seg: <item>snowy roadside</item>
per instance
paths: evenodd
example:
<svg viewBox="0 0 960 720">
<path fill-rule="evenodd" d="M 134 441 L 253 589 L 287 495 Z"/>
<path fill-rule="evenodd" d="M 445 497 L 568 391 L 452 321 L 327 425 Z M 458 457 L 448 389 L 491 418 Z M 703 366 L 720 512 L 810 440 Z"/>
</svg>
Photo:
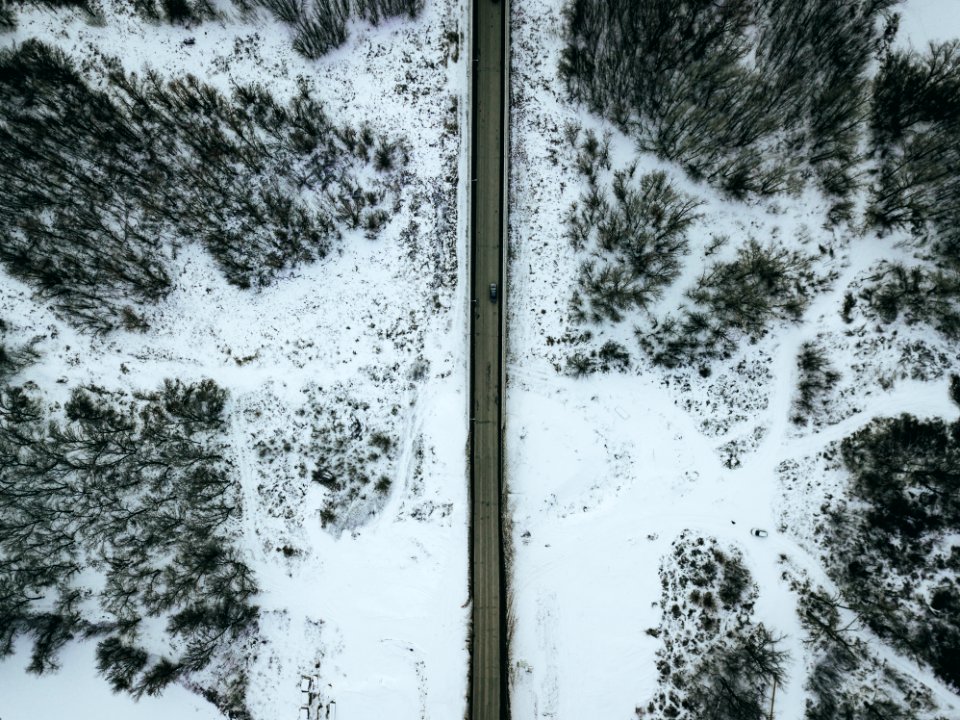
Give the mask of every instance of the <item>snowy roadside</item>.
<svg viewBox="0 0 960 720">
<path fill-rule="evenodd" d="M 468 4 L 465 0 L 435 0 L 413 21 L 351 24 L 348 43 L 318 61 L 306 61 L 292 50 L 288 29 L 272 20 L 209 22 L 194 28 L 151 25 L 117 12 L 100 28 L 63 13 L 27 10 L 7 43 L 40 36 L 79 60 L 98 54 L 119 56 L 128 71 L 154 68 L 169 77 L 189 72 L 226 91 L 236 82 L 261 82 L 284 102 L 305 78 L 336 122 L 369 122 L 377 132 L 408 138 L 411 157 L 400 209 L 376 241 L 352 231 L 329 258 L 289 273 L 264 291 L 243 291 L 227 284 L 204 252 L 193 248 L 178 256 L 176 288 L 150 317 L 151 330 L 143 335 L 118 331 L 101 339 L 80 335 L 32 301 L 28 288 L 4 275 L 0 284 L 0 312 L 28 335 L 41 335 L 42 360 L 24 373 L 54 401 L 65 401 L 67 388 L 86 383 L 131 390 L 152 390 L 165 378 L 211 378 L 228 390 L 232 443 L 243 488 L 243 550 L 260 586 L 260 633 L 250 650 L 249 706 L 256 718 L 296 718 L 303 703 L 335 708 L 340 718 L 459 717 L 466 700 L 467 630 L 466 326 L 466 199 L 458 180 L 467 171 L 465 36 Z M 317 413 L 316 427 L 347 403 L 372 430 L 383 428 L 400 438 L 388 468 L 390 489 L 373 518 L 353 517 L 342 532 L 322 529 L 319 514 L 325 493 L 300 467 L 313 467 L 311 428 L 295 414 Z M 24 676 L 26 646 L 0 666 L 0 716 L 7 720 L 57 718 L 66 701 L 74 714 L 101 718 L 216 717 L 213 706 L 179 688 L 137 704 L 119 695 L 103 701 L 108 686 L 88 680 L 93 672 L 90 648 L 67 648 L 60 672 L 40 679 Z M 273 462 L 260 449 L 274 441 L 296 449 Z M 301 693 L 301 676 L 313 676 L 318 698 Z"/>
</svg>

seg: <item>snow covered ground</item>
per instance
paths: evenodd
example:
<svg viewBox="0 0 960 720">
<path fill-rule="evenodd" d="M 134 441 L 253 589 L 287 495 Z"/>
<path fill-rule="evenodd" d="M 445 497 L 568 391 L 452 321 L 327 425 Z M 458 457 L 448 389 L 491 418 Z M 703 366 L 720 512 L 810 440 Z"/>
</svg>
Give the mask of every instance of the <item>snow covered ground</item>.
<svg viewBox="0 0 960 720">
<path fill-rule="evenodd" d="M 807 654 L 785 566 L 801 567 L 813 580 L 830 588 L 812 540 L 812 515 L 841 479 L 807 465 L 790 481 L 780 464 L 805 461 L 877 416 L 909 412 L 921 417 L 957 418 L 957 407 L 949 401 L 945 376 L 926 383 L 909 379 L 908 340 L 923 338 L 940 356 L 933 374 L 960 367 L 957 352 L 927 331 L 901 329 L 897 342 L 886 342 L 855 318 L 852 334 L 839 316 L 844 294 L 862 280 L 876 261 L 909 255 L 896 238 L 856 237 L 821 229 L 825 206 L 816 195 L 749 205 L 729 202 L 648 155 L 636 158 L 629 140 L 585 110 L 570 103 L 556 71 L 563 40 L 560 0 L 513 0 L 511 180 L 506 468 L 512 537 L 510 669 L 513 719 L 630 718 L 653 697 L 657 684 L 656 655 L 662 641 L 645 631 L 661 624 L 660 564 L 681 531 L 688 530 L 740 550 L 759 591 L 753 619 L 785 636 L 783 646 L 791 655 L 788 684 L 777 690 L 775 717 L 790 720 L 803 718 Z M 633 351 L 632 370 L 577 379 L 560 372 L 584 328 L 569 321 L 568 304 L 580 260 L 563 235 L 563 215 L 586 186 L 574 168 L 575 154 L 564 135 L 571 125 L 611 133 L 611 159 L 615 170 L 637 159 L 640 173 L 663 168 L 680 188 L 704 200 L 704 221 L 693 231 L 686 269 L 656 309 L 672 308 L 703 267 L 703 251 L 711 234 L 778 236 L 787 244 L 820 251 L 819 270 L 830 279 L 829 290 L 818 296 L 797 326 L 779 326 L 757 345 L 742 347 L 732 360 L 721 363 L 710 377 L 652 368 L 638 356 L 630 320 L 619 326 L 590 327 L 597 338 L 618 340 Z M 803 341 L 822 341 L 843 378 L 824 425 L 798 427 L 789 421 L 796 388 L 796 356 Z M 927 40 L 960 36 L 960 7 L 952 0 L 911 0 L 904 7 L 899 42 L 923 48 Z M 930 687 L 945 717 L 960 716 L 960 700 L 926 671 L 875 642 L 878 655 Z M 765 540 L 750 536 L 754 527 L 770 532 Z"/>
<path fill-rule="evenodd" d="M 348 43 L 314 63 L 292 52 L 289 29 L 271 20 L 211 22 L 192 28 L 152 25 L 118 12 L 100 26 L 64 12 L 24 11 L 7 44 L 38 35 L 81 60 L 98 52 L 118 56 L 129 71 L 153 66 L 168 76 L 189 71 L 226 91 L 235 82 L 263 81 L 283 101 L 307 78 L 334 118 L 409 137 L 413 160 L 401 210 L 378 240 L 348 234 L 336 253 L 256 293 L 229 287 L 199 249 L 180 253 L 177 289 L 152 313 L 148 334 L 80 335 L 32 299 L 28 287 L 0 274 L 0 314 L 27 336 L 40 334 L 41 361 L 24 372 L 53 401 L 64 401 L 68 387 L 89 382 L 132 390 L 152 390 L 164 377 L 212 378 L 229 390 L 232 442 L 244 489 L 244 550 L 263 590 L 249 696 L 256 718 L 295 718 L 306 701 L 338 718 L 460 718 L 465 707 L 468 654 L 466 427 L 466 196 L 457 179 L 466 176 L 467 0 L 428 0 L 420 19 L 351 25 Z M 929 382 L 902 376 L 912 330 L 892 344 L 869 332 L 847 335 L 838 311 L 844 295 L 880 258 L 908 257 L 896 238 L 839 237 L 819 227 L 826 207 L 817 196 L 753 206 L 735 205 L 646 156 L 640 170 L 665 169 L 679 186 L 705 200 L 711 231 L 770 236 L 832 249 L 819 268 L 831 281 L 797 326 L 781 327 L 710 376 L 646 371 L 572 379 L 558 372 L 580 333 L 565 317 L 578 260 L 562 237 L 561 216 L 582 190 L 563 131 L 570 121 L 603 132 L 605 125 L 567 102 L 555 73 L 561 41 L 560 0 L 514 0 L 513 37 L 511 252 L 507 468 L 513 543 L 510 671 L 516 720 L 540 718 L 628 718 L 655 693 L 658 638 L 645 632 L 661 621 L 659 568 L 673 541 L 686 529 L 739 549 L 759 589 L 754 618 L 786 636 L 791 682 L 778 692 L 777 718 L 802 717 L 805 650 L 785 569 L 828 585 L 811 541 L 811 513 L 840 480 L 817 465 L 817 453 L 879 414 L 957 417 L 942 376 Z M 218 717 L 213 707 L 181 686 L 135 704 L 93 677 L 93 643 L 72 643 L 62 654 L 62 671 L 39 679 L 23 673 L 29 649 L 21 642 L 15 655 L 0 664 L 0 719 L 45 720 L 67 714 L 111 720 Z M 393 488 L 373 518 L 357 517 L 342 533 L 320 529 L 322 491 L 299 474 L 314 428 L 298 411 L 336 412 L 352 403 L 369 429 L 388 428 L 401 439 L 388 467 Z M 799 428 L 791 423 L 797 348 L 813 338 L 826 344 L 843 377 L 825 423 Z M 920 47 L 928 40 L 960 36 L 960 15 L 953 0 L 911 0 L 903 7 L 899 43 Z M 927 673 L 877 643 L 877 654 L 930 686 L 946 718 L 960 715 L 960 702 Z M 696 274 L 710 234 L 703 225 L 696 230 L 688 265 L 662 305 L 669 308 Z M 934 342 L 933 374 L 959 365 L 955 352 Z M 618 168 L 633 158 L 629 140 L 613 134 L 613 162 Z M 293 450 L 275 461 L 260 455 L 264 445 L 288 440 Z M 632 347 L 630 327 L 602 331 Z M 749 536 L 753 526 L 769 530 L 766 540 Z M 317 697 L 300 692 L 306 675 Z"/>
<path fill-rule="evenodd" d="M 118 331 L 101 338 L 80 335 L 31 298 L 29 287 L 0 274 L 0 313 L 26 336 L 40 335 L 41 361 L 24 372 L 53 402 L 66 398 L 67 388 L 86 383 L 133 390 L 153 390 L 165 377 L 212 378 L 229 391 L 232 443 L 243 489 L 245 561 L 254 569 L 260 588 L 260 633 L 248 651 L 253 658 L 247 699 L 256 719 L 294 720 L 308 702 L 334 718 L 458 718 L 464 714 L 468 664 L 466 414 L 466 197 L 457 179 L 466 173 L 467 62 L 462 43 L 467 31 L 467 0 L 429 0 L 418 19 L 351 24 L 348 43 L 317 61 L 307 61 L 292 50 L 290 29 L 264 16 L 255 22 L 234 16 L 189 28 L 145 23 L 116 6 L 101 26 L 69 13 L 25 9 L 16 32 L 0 37 L 5 45 L 38 36 L 61 47 L 79 61 L 98 52 L 119 57 L 128 71 L 156 68 L 168 77 L 189 72 L 226 91 L 234 82 L 263 82 L 282 103 L 307 79 L 336 123 L 369 122 L 375 132 L 407 137 L 411 158 L 400 209 L 376 241 L 352 231 L 324 261 L 297 269 L 262 291 L 243 291 L 227 284 L 204 251 L 188 249 L 177 258 L 179 274 L 174 292 L 154 310 L 145 335 Z M 114 720 L 219 716 L 212 706 L 180 686 L 136 704 L 125 696 L 111 696 L 104 680 L 94 680 L 93 641 L 68 646 L 59 672 L 42 678 L 26 677 L 27 643 L 0 665 L 0 719 L 49 720 L 67 715 Z M 323 490 L 297 467 L 310 464 L 310 425 L 296 411 L 320 410 L 319 426 L 330 413 L 348 412 L 351 405 L 368 431 L 383 430 L 400 438 L 388 471 L 392 489 L 373 517 L 353 517 L 342 532 L 320 527 Z M 294 449 L 272 464 L 258 450 L 271 441 L 288 442 Z M 317 696 L 301 692 L 302 675 L 311 678 Z"/>
<path fill-rule="evenodd" d="M 956 38 L 959 20 L 957 4 L 952 0 L 910 0 L 897 9 L 901 17 L 897 41 L 898 45 L 922 49 L 930 42 L 942 42 Z"/>
</svg>

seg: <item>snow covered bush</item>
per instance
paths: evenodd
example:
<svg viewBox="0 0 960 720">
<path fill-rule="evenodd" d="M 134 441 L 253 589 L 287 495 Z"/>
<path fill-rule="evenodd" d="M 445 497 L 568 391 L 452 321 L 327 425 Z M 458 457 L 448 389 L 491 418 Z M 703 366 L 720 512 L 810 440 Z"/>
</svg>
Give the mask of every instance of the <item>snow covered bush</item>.
<svg viewBox="0 0 960 720">
<path fill-rule="evenodd" d="M 375 24 L 390 17 L 400 17 L 415 18 L 423 8 L 424 0 L 354 0 L 357 14 Z"/>
<path fill-rule="evenodd" d="M 163 20 L 172 24 L 194 25 L 217 17 L 217 10 L 215 4 L 209 0 L 132 0 L 132 4 L 135 11 L 144 18 L 154 21 Z"/>
<path fill-rule="evenodd" d="M 634 168 L 614 173 L 610 189 L 598 187 L 592 179 L 590 190 L 571 208 L 567 218 L 567 235 L 575 249 L 589 252 L 589 258 L 581 263 L 578 285 L 571 302 L 573 319 L 578 322 L 621 321 L 627 311 L 647 308 L 679 274 L 681 257 L 688 251 L 687 231 L 698 219 L 696 200 L 676 190 L 663 172 L 652 172 L 634 181 Z"/>
<path fill-rule="evenodd" d="M 122 0 L 120 9 L 128 13 L 132 11 L 149 22 L 167 22 L 173 24 L 188 26 L 196 25 L 222 16 L 215 3 L 210 0 Z M 88 21 L 102 23 L 105 19 L 105 5 L 109 7 L 111 0 L 20 0 L 20 5 L 31 5 L 52 10 L 62 9 L 81 11 Z M 12 28 L 16 23 L 16 17 L 12 9 L 5 3 L 12 21 Z M 0 9 L 0 16 L 5 12 Z"/>
<path fill-rule="evenodd" d="M 575 377 L 582 377 L 598 371 L 606 373 L 612 371 L 621 372 L 627 370 L 630 366 L 630 355 L 625 346 L 613 340 L 609 340 L 597 349 L 592 349 L 588 351 L 575 351 L 566 358 L 566 372 Z"/>
<path fill-rule="evenodd" d="M 0 0 L 0 33 L 8 32 L 14 30 L 17 25 L 17 21 L 16 16 L 8 0 Z"/>
<path fill-rule="evenodd" d="M 660 572 L 662 589 L 661 604 L 663 614 L 660 628 L 648 630 L 649 634 L 662 638 L 664 647 L 658 651 L 659 691 L 644 708 L 637 707 L 637 718 L 674 718 L 682 720 L 760 720 L 764 717 L 771 684 L 784 682 L 787 654 L 778 647 L 779 640 L 765 627 L 752 621 L 753 604 L 758 593 L 739 551 L 724 549 L 712 538 L 698 537 L 687 530 L 673 542 L 671 554 L 662 561 Z"/>
<path fill-rule="evenodd" d="M 350 17 L 350 0 L 326 0 L 322 2 L 315 2 L 310 10 L 302 11 L 296 22 L 293 47 L 306 58 L 317 59 L 332 49 L 341 46 L 347 39 L 347 23 Z"/>
<path fill-rule="evenodd" d="M 915 265 L 909 267 L 897 262 L 882 262 L 874 271 L 868 284 L 861 292 L 867 313 L 888 325 L 900 319 L 908 325 L 920 323 L 933 327 L 950 340 L 960 339 L 960 265 L 942 269 L 933 268 L 928 265 Z"/>
<path fill-rule="evenodd" d="M 344 385 L 334 384 L 326 388 L 310 384 L 303 389 L 303 403 L 293 406 L 265 393 L 245 407 L 244 414 L 260 427 L 255 445 L 259 492 L 265 508 L 276 517 L 284 519 L 291 537 L 307 522 L 317 522 L 307 516 L 304 498 L 311 493 L 319 493 L 319 523 L 334 533 L 358 527 L 375 515 L 385 504 L 398 471 L 399 437 L 395 424 L 402 408 L 394 402 L 375 403 L 353 396 Z"/>
<path fill-rule="evenodd" d="M 6 383 L 8 379 L 12 377 L 22 369 L 36 359 L 37 355 L 30 343 L 14 345 L 8 337 L 10 326 L 4 319 L 0 317 L 0 384 Z"/>
<path fill-rule="evenodd" d="M 423 0 L 256 0 L 257 4 L 266 8 L 279 20 L 294 27 L 294 48 L 305 57 L 315 59 L 340 46 L 348 39 L 348 22 L 354 17 L 362 18 L 376 25 L 389 18 L 396 17 L 415 18 L 422 10 Z"/>
<path fill-rule="evenodd" d="M 93 89 L 63 54 L 33 39 L 0 53 L 0 262 L 81 327 L 103 332 L 123 324 L 131 329 L 142 327 L 145 308 L 165 297 L 171 288 L 172 255 L 183 242 L 199 241 L 214 257 L 228 281 L 241 287 L 263 287 L 292 267 L 325 257 L 346 226 L 377 235 L 396 196 L 404 152 L 397 141 L 376 138 L 370 130 L 337 127 L 306 87 L 287 105 L 281 105 L 261 86 L 237 86 L 229 98 L 191 76 L 168 81 L 150 71 L 140 78 L 107 64 L 107 90 Z M 389 163 L 379 161 L 384 170 L 369 172 L 378 148 L 388 148 Z"/>
<path fill-rule="evenodd" d="M 361 18 L 375 25 L 390 18 L 398 17 L 415 18 L 423 8 L 423 0 L 233 0 L 232 5 L 243 16 L 258 6 L 264 8 L 280 21 L 294 27 L 294 48 L 306 57 L 316 59 L 344 43 L 348 36 L 347 25 L 352 18 Z M 105 22 L 105 5 L 110 8 L 111 3 L 117 3 L 121 12 L 131 10 L 146 21 L 154 23 L 163 22 L 190 27 L 215 19 L 228 19 L 230 5 L 219 5 L 213 0 L 21 0 L 22 3 L 50 9 L 69 9 L 82 11 L 88 19 L 98 22 Z M 0 3 L 0 32 L 16 28 L 16 13 L 7 0 Z"/>
<path fill-rule="evenodd" d="M 695 287 L 686 293 L 691 305 L 681 307 L 677 314 L 666 316 L 652 332 L 637 336 L 655 364 L 671 367 L 687 366 L 699 362 L 729 357 L 743 340 L 754 342 L 764 335 L 775 321 L 798 321 L 814 292 L 824 281 L 815 274 L 812 257 L 800 251 L 790 250 L 776 241 L 763 244 L 750 237 L 731 260 L 718 260 L 705 268 Z"/>
<path fill-rule="evenodd" d="M 797 393 L 791 420 L 798 425 L 806 424 L 808 417 L 823 408 L 830 392 L 837 384 L 841 377 L 830 361 L 825 348 L 812 342 L 806 342 L 801 346 L 797 359 L 798 380 Z"/>
</svg>

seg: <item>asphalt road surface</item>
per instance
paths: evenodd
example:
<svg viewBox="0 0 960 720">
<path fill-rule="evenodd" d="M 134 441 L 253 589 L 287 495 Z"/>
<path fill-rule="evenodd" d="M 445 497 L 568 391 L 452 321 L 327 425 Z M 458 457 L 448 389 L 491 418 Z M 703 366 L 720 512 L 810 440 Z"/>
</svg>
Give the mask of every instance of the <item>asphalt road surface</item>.
<svg viewBox="0 0 960 720">
<path fill-rule="evenodd" d="M 502 419 L 501 405 L 503 369 L 503 271 L 505 228 L 505 62 L 505 0 L 474 0 L 472 135 L 472 191 L 471 246 L 472 250 L 471 397 L 471 467 L 472 497 L 471 570 L 473 611 L 471 687 L 471 714 L 473 720 L 502 720 L 508 718 L 503 554 L 501 540 Z M 491 298 L 491 285 L 496 284 L 496 299 Z"/>
</svg>

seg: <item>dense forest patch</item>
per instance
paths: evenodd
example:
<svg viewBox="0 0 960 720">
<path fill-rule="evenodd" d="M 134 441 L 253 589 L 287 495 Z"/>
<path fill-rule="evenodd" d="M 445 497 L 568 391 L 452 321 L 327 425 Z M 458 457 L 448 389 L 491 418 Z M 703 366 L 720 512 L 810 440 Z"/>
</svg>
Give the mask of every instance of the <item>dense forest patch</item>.
<svg viewBox="0 0 960 720">
<path fill-rule="evenodd" d="M 844 440 L 840 446 L 840 459 L 851 478 L 847 498 L 829 509 L 823 528 L 829 566 L 841 589 L 845 602 L 878 634 L 908 654 L 924 661 L 945 681 L 960 688 L 960 671 L 955 660 L 960 654 L 960 549 L 954 541 L 960 531 L 960 421 L 920 420 L 908 414 L 892 418 L 879 418 Z"/>
<path fill-rule="evenodd" d="M 104 90 L 90 85 L 63 53 L 31 39 L 0 56 L 0 262 L 81 327 L 102 333 L 119 326 L 137 330 L 146 326 L 143 308 L 164 298 L 172 288 L 172 256 L 186 242 L 200 242 L 212 255 L 228 281 L 240 287 L 263 287 L 292 267 L 325 257 L 346 228 L 359 229 L 375 236 L 390 217 L 397 195 L 397 173 L 407 154 L 399 142 L 375 135 L 369 127 L 336 126 L 305 86 L 290 103 L 281 106 L 263 86 L 238 86 L 229 98 L 192 76 L 166 81 L 157 74 L 131 75 L 108 65 Z"/>
<path fill-rule="evenodd" d="M 75 387 L 63 409 L 46 405 L 32 384 L 16 385 L 5 375 L 0 386 L 0 656 L 11 655 L 16 637 L 27 636 L 34 642 L 29 670 L 40 674 L 58 668 L 58 651 L 73 638 L 98 638 L 98 666 L 115 690 L 141 695 L 158 693 L 169 683 L 205 669 L 214 661 L 230 657 L 234 644 L 257 630 L 256 583 L 237 546 L 240 497 L 224 434 L 226 392 L 211 380 L 188 384 L 167 380 L 157 391 L 140 394 L 115 393 L 96 386 Z M 231 692 L 217 696 L 222 709 L 243 717 L 245 684 L 242 658 L 236 658 L 221 681 Z M 25 357 L 3 345 L 5 358 Z"/>
<path fill-rule="evenodd" d="M 798 595 L 798 615 L 805 634 L 804 642 L 811 654 L 811 665 L 805 688 L 807 692 L 804 717 L 808 720 L 833 720 L 837 718 L 864 720 L 879 718 L 890 720 L 942 717 L 936 714 L 936 706 L 929 690 L 915 680 L 898 671 L 872 653 L 871 648 L 858 634 L 859 625 L 856 619 L 850 620 L 850 608 L 841 597 L 829 593 L 805 580 L 791 582 L 792 588 Z"/>
<path fill-rule="evenodd" d="M 573 0 L 565 8 L 566 40 L 560 70 L 571 96 L 615 124 L 636 142 L 638 148 L 679 163 L 694 177 L 707 181 L 735 198 L 796 190 L 811 172 L 824 192 L 842 199 L 854 188 L 853 168 L 858 159 L 858 129 L 866 118 L 867 66 L 895 29 L 889 11 L 897 0 L 842 2 L 831 0 L 643 0 Z"/>
<path fill-rule="evenodd" d="M 960 173 L 956 172 L 960 164 L 960 41 L 932 45 L 925 53 L 898 51 L 886 55 L 874 84 L 871 120 L 871 146 L 877 165 L 868 211 L 868 222 L 882 231 L 899 229 L 911 232 L 923 263 L 909 266 L 894 262 L 881 264 L 863 293 L 870 313 L 886 324 L 902 317 L 908 324 L 921 323 L 932 326 L 949 339 L 960 339 Z"/>
</svg>

